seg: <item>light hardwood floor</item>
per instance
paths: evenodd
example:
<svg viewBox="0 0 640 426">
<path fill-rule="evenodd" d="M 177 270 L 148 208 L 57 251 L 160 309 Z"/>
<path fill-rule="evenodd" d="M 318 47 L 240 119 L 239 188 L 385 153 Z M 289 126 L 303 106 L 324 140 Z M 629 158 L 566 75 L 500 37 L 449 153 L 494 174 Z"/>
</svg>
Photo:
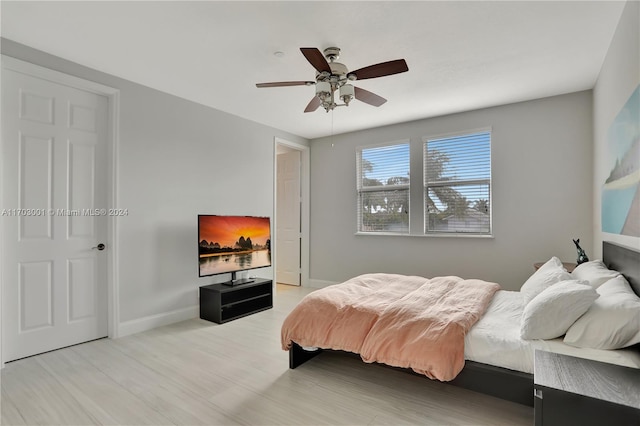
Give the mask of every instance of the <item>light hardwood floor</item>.
<svg viewBox="0 0 640 426">
<path fill-rule="evenodd" d="M 287 353 L 280 349 L 280 325 L 287 314 L 308 289 L 278 285 L 274 309 L 221 325 L 195 319 L 114 340 L 103 339 L 9 363 L 1 372 L 1 420 L 3 425 L 61 424 L 66 425 L 113 424 L 124 425 L 325 425 L 394 425 L 405 424 L 428 425 L 532 425 L 534 409 L 377 365 L 368 365 L 354 358 L 326 352 L 295 370 L 289 370 Z"/>
</svg>

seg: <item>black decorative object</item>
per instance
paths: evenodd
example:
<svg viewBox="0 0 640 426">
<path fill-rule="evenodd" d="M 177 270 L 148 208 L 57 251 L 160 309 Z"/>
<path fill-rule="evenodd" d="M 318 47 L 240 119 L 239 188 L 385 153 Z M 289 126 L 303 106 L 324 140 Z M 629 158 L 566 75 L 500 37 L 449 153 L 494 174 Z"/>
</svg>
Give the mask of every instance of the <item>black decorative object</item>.
<svg viewBox="0 0 640 426">
<path fill-rule="evenodd" d="M 577 239 L 573 239 L 573 241 L 577 249 L 578 256 L 577 261 L 578 265 L 589 261 L 589 259 L 586 254 L 584 250 L 579 245 L 580 240 L 579 238 Z"/>
</svg>

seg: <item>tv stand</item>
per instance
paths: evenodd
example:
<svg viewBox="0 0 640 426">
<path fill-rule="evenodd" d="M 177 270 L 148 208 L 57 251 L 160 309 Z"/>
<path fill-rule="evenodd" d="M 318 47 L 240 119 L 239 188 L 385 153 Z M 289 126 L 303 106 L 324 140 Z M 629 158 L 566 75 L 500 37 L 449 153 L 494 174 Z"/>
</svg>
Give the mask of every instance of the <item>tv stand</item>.
<svg viewBox="0 0 640 426">
<path fill-rule="evenodd" d="M 257 278 L 250 283 L 246 283 L 242 285 L 213 284 L 200 287 L 200 318 L 206 320 L 215 322 L 219 324 L 268 309 L 273 308 L 273 284 L 272 280 Z"/>
<path fill-rule="evenodd" d="M 255 282 L 255 279 L 236 279 L 238 280 L 233 280 L 222 283 L 222 285 L 231 286 L 231 287 L 240 285 L 247 284 Z"/>
<path fill-rule="evenodd" d="M 251 278 L 237 279 L 236 277 L 236 273 L 235 271 L 231 273 L 232 275 L 231 280 L 223 283 L 221 284 L 228 286 L 233 286 L 247 284 L 255 282 L 255 278 Z"/>
</svg>

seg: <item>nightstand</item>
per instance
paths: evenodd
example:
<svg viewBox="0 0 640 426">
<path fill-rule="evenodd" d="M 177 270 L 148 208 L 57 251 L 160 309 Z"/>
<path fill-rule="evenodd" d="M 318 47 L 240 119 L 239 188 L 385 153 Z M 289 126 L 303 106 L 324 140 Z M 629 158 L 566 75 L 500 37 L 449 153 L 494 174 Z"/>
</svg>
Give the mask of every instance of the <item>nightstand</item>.
<svg viewBox="0 0 640 426">
<path fill-rule="evenodd" d="M 554 353 L 536 350 L 534 357 L 534 406 L 536 426 L 575 425 L 585 426 L 592 425 L 640 425 L 640 369 L 627 367 Z"/>
<path fill-rule="evenodd" d="M 577 267 L 577 263 L 563 262 L 563 267 L 570 273 Z M 546 262 L 536 262 L 538 263 L 534 263 L 533 267 L 534 265 L 535 270 L 537 270 Z"/>
</svg>

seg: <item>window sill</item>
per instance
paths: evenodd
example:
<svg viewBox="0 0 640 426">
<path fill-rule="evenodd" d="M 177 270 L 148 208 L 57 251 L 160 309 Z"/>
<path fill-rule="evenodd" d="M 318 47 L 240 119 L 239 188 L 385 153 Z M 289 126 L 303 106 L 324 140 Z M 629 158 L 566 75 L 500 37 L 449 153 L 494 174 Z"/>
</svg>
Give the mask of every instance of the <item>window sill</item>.
<svg viewBox="0 0 640 426">
<path fill-rule="evenodd" d="M 414 234 L 402 233 L 380 232 L 357 232 L 353 235 L 360 236 L 382 236 L 405 237 L 417 237 L 419 238 L 424 237 L 431 238 L 429 237 L 442 238 L 471 238 L 490 239 L 494 239 L 494 236 L 491 234 L 462 234 L 464 233 L 438 234 L 433 233 L 425 234 Z"/>
</svg>

